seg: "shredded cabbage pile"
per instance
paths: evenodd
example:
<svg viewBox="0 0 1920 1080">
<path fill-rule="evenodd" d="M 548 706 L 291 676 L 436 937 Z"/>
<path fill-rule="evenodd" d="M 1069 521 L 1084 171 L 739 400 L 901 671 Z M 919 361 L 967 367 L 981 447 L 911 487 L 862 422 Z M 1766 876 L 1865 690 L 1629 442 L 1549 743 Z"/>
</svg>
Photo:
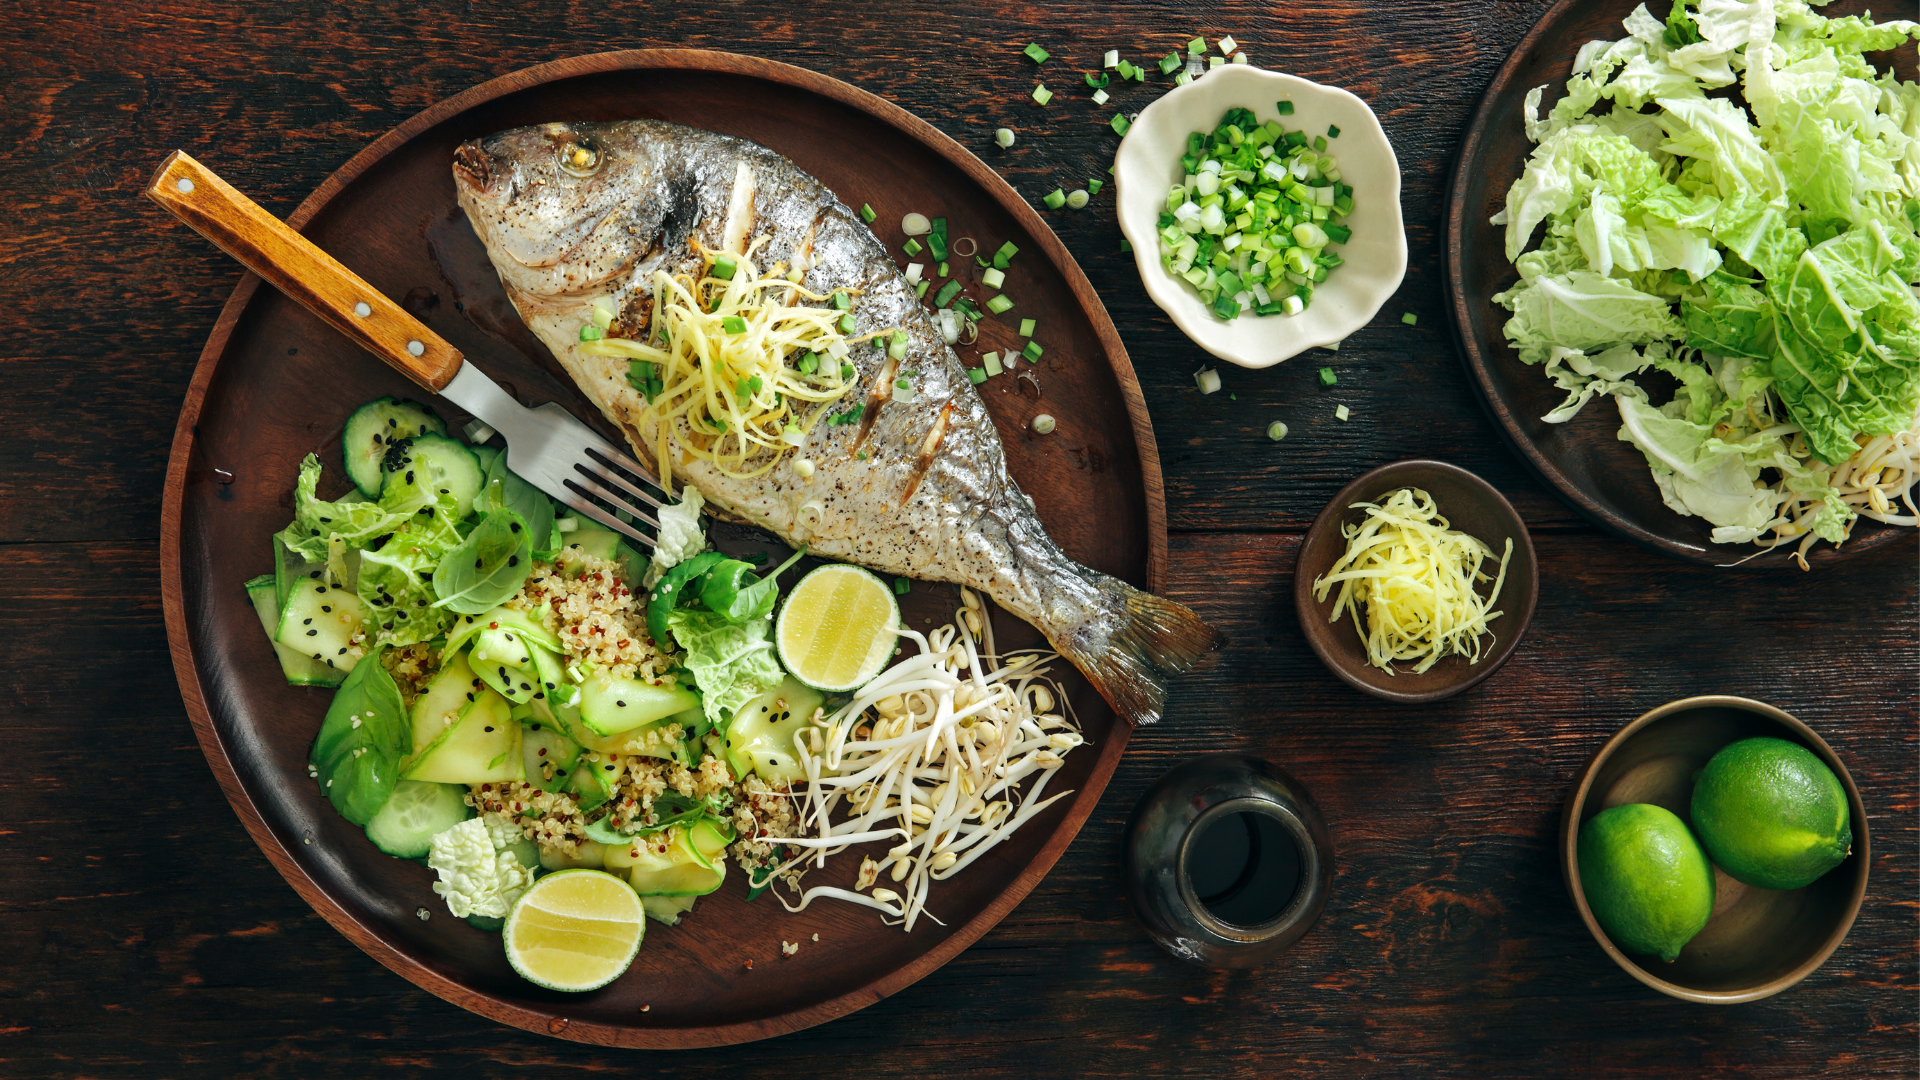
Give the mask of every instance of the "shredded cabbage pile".
<svg viewBox="0 0 1920 1080">
<path fill-rule="evenodd" d="M 1507 538 L 1497 578 L 1490 578 L 1481 568 L 1494 552 L 1482 540 L 1453 529 L 1426 490 L 1405 488 L 1392 492 L 1379 503 L 1354 503 L 1367 512 L 1361 523 L 1342 525 L 1348 548 L 1329 571 L 1312 582 L 1316 600 L 1324 601 L 1335 584 L 1341 586 L 1329 623 L 1350 611 L 1374 666 L 1394 675 L 1393 661 L 1417 661 L 1414 674 L 1423 673 L 1447 655 L 1461 655 L 1471 664 L 1479 661 L 1483 636 L 1501 612 L 1491 610 L 1501 591 L 1514 540 Z M 1476 583 L 1495 582 L 1486 598 L 1477 594 Z"/>
<path fill-rule="evenodd" d="M 1542 86 L 1528 95 L 1526 133 L 1538 144 L 1494 223 L 1507 225 L 1506 252 L 1521 280 L 1493 299 L 1513 312 L 1504 333 L 1526 363 L 1539 365 L 1568 395 L 1544 420 L 1565 423 L 1597 396 L 1613 397 L 1623 422 L 1618 437 L 1642 450 L 1668 507 L 1710 521 L 1714 543 L 1797 544 L 1800 565 L 1814 540 L 1844 541 L 1857 515 L 1900 526 L 1920 523 L 1912 489 L 1920 468 L 1920 222 L 1920 87 L 1876 70 L 1863 54 L 1906 47 L 1920 24 L 1821 17 L 1800 0 L 1677 0 L 1664 23 L 1641 5 L 1625 20 L 1626 39 L 1588 42 L 1579 52 L 1564 97 L 1541 119 Z M 1668 373 L 1679 385 L 1670 401 L 1656 405 L 1634 377 L 1650 369 Z M 1738 84 L 1741 100 L 1708 93 Z"/>
</svg>

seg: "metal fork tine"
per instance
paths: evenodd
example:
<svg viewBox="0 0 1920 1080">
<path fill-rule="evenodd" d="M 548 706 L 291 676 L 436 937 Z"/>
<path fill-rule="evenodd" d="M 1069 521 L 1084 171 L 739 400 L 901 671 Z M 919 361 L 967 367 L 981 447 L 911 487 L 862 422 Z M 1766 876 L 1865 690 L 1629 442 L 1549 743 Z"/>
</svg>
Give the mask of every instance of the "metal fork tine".
<svg viewBox="0 0 1920 1080">
<path fill-rule="evenodd" d="M 630 493 L 639 500 L 657 509 L 663 508 L 665 504 L 612 470 L 597 471 L 588 469 L 584 463 L 575 463 L 575 469 L 605 483 L 611 483 Z M 607 457 L 596 448 L 588 447 L 587 451 L 589 455 L 597 457 Z M 619 465 L 618 461 L 609 463 Z M 642 472 L 643 477 L 648 475 Z"/>
<path fill-rule="evenodd" d="M 640 522 L 647 524 L 656 530 L 660 528 L 658 522 L 643 510 L 630 504 L 623 499 L 594 482 L 597 478 L 581 469 L 580 474 L 585 480 L 567 480 L 569 486 L 598 497 L 613 505 L 616 509 L 632 515 Z"/>
<path fill-rule="evenodd" d="M 656 546 L 656 541 L 631 525 L 620 521 L 617 517 L 594 504 L 589 500 L 576 494 L 562 500 L 571 508 L 614 530 L 619 532 L 642 544 L 650 551 Z"/>
<path fill-rule="evenodd" d="M 623 452 L 611 446 L 588 446 L 588 452 L 604 458 L 612 464 L 637 476 L 650 485 L 658 489 L 665 490 L 657 477 L 651 471 Z"/>
</svg>

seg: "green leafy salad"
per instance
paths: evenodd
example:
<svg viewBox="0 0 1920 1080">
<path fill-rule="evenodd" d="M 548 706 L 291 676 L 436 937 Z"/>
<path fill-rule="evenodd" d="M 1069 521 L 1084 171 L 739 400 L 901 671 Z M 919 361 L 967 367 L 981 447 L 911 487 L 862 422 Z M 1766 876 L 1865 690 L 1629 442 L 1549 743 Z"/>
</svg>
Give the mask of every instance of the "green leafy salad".
<svg viewBox="0 0 1920 1080">
<path fill-rule="evenodd" d="M 1504 333 L 1526 363 L 1539 365 L 1568 396 L 1544 421 L 1566 423 L 1598 396 L 1612 397 L 1622 422 L 1618 437 L 1642 450 L 1667 507 L 1711 523 L 1713 542 L 1795 546 L 1800 565 L 1814 541 L 1843 542 L 1859 516 L 1898 526 L 1918 523 L 1912 488 L 1920 463 L 1920 301 L 1920 87 L 1876 69 L 1867 54 L 1912 47 L 1916 23 L 1821 17 L 1799 0 L 1677 0 L 1664 22 L 1642 6 L 1625 20 L 1626 39 L 1588 42 L 1579 52 L 1564 96 L 1541 118 L 1542 86 L 1528 96 L 1527 135 L 1538 144 L 1494 223 L 1507 227 L 1506 252 L 1521 280 L 1493 299 L 1512 312 Z M 1656 405 L 1641 376 L 1652 370 L 1670 377 L 1671 398 Z"/>
<path fill-rule="evenodd" d="M 339 813 L 393 857 L 423 860 L 439 874 L 433 888 L 453 914 L 493 928 L 543 870 L 602 868 L 630 883 L 650 916 L 670 923 L 725 880 L 729 855 L 757 893 L 786 857 L 779 840 L 792 832 L 787 787 L 805 776 L 775 734 L 817 715 L 825 696 L 788 677 L 775 655 L 771 618 L 784 565 L 763 576 L 753 563 L 706 550 L 698 489 L 661 511 L 657 550 L 644 557 L 619 535 L 572 516 L 510 471 L 504 451 L 451 438 L 439 418 L 416 403 L 383 398 L 357 410 L 343 435 L 344 466 L 353 488 L 338 498 L 322 499 L 323 465 L 312 455 L 301 464 L 291 523 L 274 537 L 275 572 L 246 584 L 290 683 L 337 688 L 312 749 L 308 770 Z"/>
</svg>

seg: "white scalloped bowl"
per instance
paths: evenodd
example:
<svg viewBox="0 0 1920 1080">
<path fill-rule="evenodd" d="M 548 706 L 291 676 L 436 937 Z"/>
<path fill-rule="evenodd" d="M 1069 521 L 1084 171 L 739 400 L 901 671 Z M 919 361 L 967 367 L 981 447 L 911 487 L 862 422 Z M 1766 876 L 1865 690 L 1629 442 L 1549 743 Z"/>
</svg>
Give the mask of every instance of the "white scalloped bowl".
<svg viewBox="0 0 1920 1080">
<path fill-rule="evenodd" d="M 1407 268 L 1407 249 L 1400 203 L 1400 173 L 1391 144 L 1368 105 L 1349 91 L 1246 65 L 1226 65 L 1162 96 L 1141 112 L 1120 145 L 1115 171 L 1119 225 L 1131 245 L 1147 293 L 1193 341 L 1218 358 L 1248 368 L 1267 368 L 1312 347 L 1335 344 L 1368 323 L 1398 288 Z M 1219 319 L 1188 284 L 1160 264 L 1157 222 L 1169 188 L 1183 179 L 1180 162 L 1189 132 L 1214 130 L 1228 107 L 1250 108 L 1261 121 L 1278 118 L 1286 128 L 1318 135 L 1337 125 L 1342 135 L 1329 141 L 1345 182 L 1354 188 L 1355 213 L 1345 222 L 1353 231 L 1349 242 L 1332 248 L 1345 260 L 1315 292 L 1307 309 L 1297 316 L 1241 316 L 1230 321 Z M 1275 102 L 1291 99 L 1296 109 L 1291 116 L 1277 117 Z"/>
</svg>

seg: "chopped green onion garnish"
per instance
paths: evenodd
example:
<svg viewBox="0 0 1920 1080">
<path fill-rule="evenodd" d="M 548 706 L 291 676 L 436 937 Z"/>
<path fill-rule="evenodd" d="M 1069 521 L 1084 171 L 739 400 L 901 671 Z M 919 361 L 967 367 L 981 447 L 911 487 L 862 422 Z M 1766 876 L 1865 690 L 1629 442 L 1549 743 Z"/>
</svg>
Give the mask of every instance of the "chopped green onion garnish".
<svg viewBox="0 0 1920 1080">
<path fill-rule="evenodd" d="M 744 318 L 737 316 L 729 316 L 722 319 L 722 326 L 725 333 L 732 334 L 746 333 L 747 327 Z"/>
<path fill-rule="evenodd" d="M 847 335 L 854 333 L 855 327 L 855 317 L 850 311 L 842 315 L 838 323 L 838 330 L 840 334 Z"/>
<path fill-rule="evenodd" d="M 1103 186 L 1103 181 L 1096 179 L 1089 179 L 1087 183 L 1087 189 L 1090 194 L 1097 195 L 1101 190 Z"/>
<path fill-rule="evenodd" d="M 1087 86 L 1094 89 L 1102 89 L 1110 84 L 1111 78 L 1103 73 L 1087 73 L 1084 77 Z"/>
<path fill-rule="evenodd" d="M 1125 60 L 1121 60 L 1115 65 L 1115 69 L 1123 81 L 1131 78 L 1137 69 L 1131 64 Z"/>
<path fill-rule="evenodd" d="M 1276 110 L 1279 115 L 1292 115 L 1295 110 L 1294 104 L 1289 100 L 1276 101 Z"/>
<path fill-rule="evenodd" d="M 1123 235 L 1120 240 L 1119 248 L 1120 252 L 1125 253 L 1133 251 L 1130 241 Z"/>
<path fill-rule="evenodd" d="M 1175 76 L 1174 83 L 1177 86 L 1184 86 L 1189 85 L 1192 81 L 1192 77 L 1184 71 Z"/>
<path fill-rule="evenodd" d="M 1327 137 L 1332 138 L 1337 138 L 1340 134 L 1340 128 L 1336 125 L 1330 125 L 1327 132 Z"/>
<path fill-rule="evenodd" d="M 591 323 L 581 325 L 579 332 L 579 340 L 583 342 L 602 340 L 604 336 L 603 330 L 598 326 Z"/>
<path fill-rule="evenodd" d="M 840 370 L 841 377 L 843 381 L 850 380 L 855 377 L 856 371 L 855 366 L 849 363 L 842 363 Z"/>
<path fill-rule="evenodd" d="M 961 283 L 957 280 L 950 280 L 940 287 L 935 297 L 936 308 L 946 308 L 960 292 L 962 287 Z"/>
<path fill-rule="evenodd" d="M 1036 43 L 1031 43 L 1023 50 L 1024 54 L 1030 58 L 1037 64 L 1043 63 L 1051 57 L 1049 52 Z"/>
<path fill-rule="evenodd" d="M 1036 328 L 1036 320 L 1029 318 L 1022 320 L 1019 325 L 1019 332 L 1020 336 L 1030 338 L 1032 337 Z"/>
<path fill-rule="evenodd" d="M 1015 141 L 1015 134 L 1010 128 L 1002 127 L 996 130 L 995 137 L 995 142 L 1002 148 L 1006 148 L 1012 146 Z"/>
<path fill-rule="evenodd" d="M 1221 39 L 1217 44 L 1218 49 L 1223 56 L 1232 54 L 1237 48 L 1237 41 L 1230 35 Z"/>
<path fill-rule="evenodd" d="M 1212 56 L 1208 58 L 1207 65 L 1209 70 L 1215 69 L 1224 65 L 1226 62 L 1225 58 L 1218 56 Z"/>
<path fill-rule="evenodd" d="M 1053 95 L 1043 84 L 1037 84 L 1031 94 L 1031 98 L 1037 103 L 1044 106 L 1050 101 Z"/>
<path fill-rule="evenodd" d="M 1022 354 L 1030 363 L 1038 360 L 1045 350 L 1035 341 L 1029 340 L 1027 344 L 1022 350 Z"/>
<path fill-rule="evenodd" d="M 1058 209 L 1065 204 L 1066 200 L 1063 190 L 1057 189 L 1043 197 L 1043 202 L 1049 209 Z"/>
<path fill-rule="evenodd" d="M 1121 64 L 1119 50 L 1106 50 L 1103 60 L 1103 67 L 1107 69 L 1117 69 Z"/>
<path fill-rule="evenodd" d="M 912 388 L 910 380 L 906 378 L 898 378 L 895 384 L 896 388 L 903 390 L 909 390 Z"/>
<path fill-rule="evenodd" d="M 830 303 L 835 310 L 848 311 L 851 306 L 850 294 L 842 290 L 837 290 L 831 296 Z"/>
<path fill-rule="evenodd" d="M 818 370 L 819 362 L 818 354 L 809 352 L 799 361 L 797 368 L 803 374 L 813 374 Z"/>
<path fill-rule="evenodd" d="M 937 277 L 945 277 L 949 276 L 948 262 L 942 260 L 938 265 Z"/>
<path fill-rule="evenodd" d="M 1003 288 L 1005 277 L 1004 271 L 989 268 L 981 276 L 981 281 L 984 286 L 994 289 Z"/>
<path fill-rule="evenodd" d="M 715 257 L 711 270 L 711 277 L 723 280 L 731 280 L 736 274 L 738 265 L 735 257 L 729 254 L 722 254 Z"/>
<path fill-rule="evenodd" d="M 1115 132 L 1123 137 L 1127 134 L 1131 126 L 1131 122 L 1122 114 L 1117 114 L 1109 120 L 1110 126 Z"/>
<path fill-rule="evenodd" d="M 924 298 L 931 284 L 930 280 L 921 280 L 915 285 L 916 297 Z"/>
<path fill-rule="evenodd" d="M 909 238 L 903 248 L 906 254 L 910 256 L 919 254 L 924 249 L 917 239 Z"/>
<path fill-rule="evenodd" d="M 1324 152 L 1328 146 L 1324 136 L 1315 136 L 1312 140 L 1312 144 L 1315 150 Z"/>
<path fill-rule="evenodd" d="M 1270 439 L 1276 441 L 1284 440 L 1289 431 L 1288 426 L 1282 421 L 1274 421 L 1267 427 L 1267 434 Z"/>
<path fill-rule="evenodd" d="M 859 213 L 865 223 L 871 224 L 878 216 L 868 203 L 863 205 Z"/>
<path fill-rule="evenodd" d="M 903 577 L 896 577 L 893 582 L 894 591 L 899 595 L 905 595 L 909 593 L 911 588 L 911 582 L 907 579 Z"/>
<path fill-rule="evenodd" d="M 1090 198 L 1088 191 L 1081 189 L 1077 189 L 1067 195 L 1066 202 L 1070 208 L 1079 209 L 1086 206 Z"/>
<path fill-rule="evenodd" d="M 1094 103 L 1100 105 L 1104 105 L 1109 100 L 1109 96 L 1104 89 L 1099 89 L 1091 96 Z"/>
<path fill-rule="evenodd" d="M 1413 326 L 1417 324 L 1418 317 L 1415 313 L 1407 312 L 1402 315 L 1401 322 L 1405 325 Z"/>
<path fill-rule="evenodd" d="M 948 254 L 947 240 L 944 230 L 937 230 L 928 234 L 928 250 L 934 259 L 945 259 Z"/>
<path fill-rule="evenodd" d="M 1337 384 L 1337 375 L 1331 367 L 1322 367 L 1317 374 L 1321 385 L 1326 386 L 1333 386 Z"/>
<path fill-rule="evenodd" d="M 975 385 L 983 384 L 988 376 L 983 368 L 968 368 L 967 373 L 970 382 Z"/>
<path fill-rule="evenodd" d="M 1189 41 L 1187 48 L 1190 55 L 1199 55 L 1206 53 L 1206 45 L 1203 37 L 1195 37 Z"/>
<path fill-rule="evenodd" d="M 1003 313 L 1013 307 L 1015 303 L 1003 294 L 999 294 L 988 300 L 985 306 L 987 311 L 996 314 Z"/>
<path fill-rule="evenodd" d="M 1350 418 L 1350 409 L 1345 405 L 1339 405 L 1334 412 L 1338 420 L 1345 421 Z"/>
<path fill-rule="evenodd" d="M 1177 53 L 1170 53 L 1159 61 L 1159 67 L 1162 74 L 1169 74 L 1181 67 L 1181 61 Z"/>
<path fill-rule="evenodd" d="M 1003 370 L 998 352 L 988 352 L 982 355 L 982 361 L 984 369 L 988 376 L 993 376 L 1001 374 Z"/>
<path fill-rule="evenodd" d="M 999 248 L 993 257 L 992 264 L 995 268 L 1003 270 L 1008 268 L 1011 259 L 1020 249 L 1011 241 L 1007 241 Z"/>
<path fill-rule="evenodd" d="M 1345 244 L 1351 237 L 1351 230 L 1343 226 L 1329 224 L 1322 228 L 1332 242 Z"/>
</svg>

